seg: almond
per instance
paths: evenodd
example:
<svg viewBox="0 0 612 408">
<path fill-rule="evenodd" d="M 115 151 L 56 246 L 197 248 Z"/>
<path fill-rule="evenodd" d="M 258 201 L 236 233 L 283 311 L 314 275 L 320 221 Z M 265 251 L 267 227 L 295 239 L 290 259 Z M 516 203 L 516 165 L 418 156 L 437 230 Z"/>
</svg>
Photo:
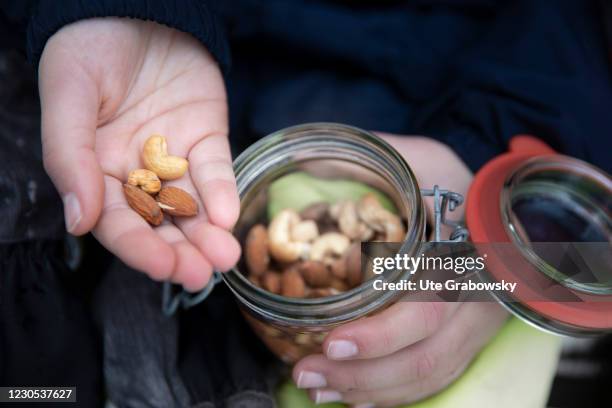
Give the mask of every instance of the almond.
<svg viewBox="0 0 612 408">
<path fill-rule="evenodd" d="M 162 188 L 156 198 L 159 206 L 164 212 L 174 216 L 181 216 L 185 217 L 194 216 L 198 214 L 198 208 L 197 204 L 191 195 L 182 189 L 175 187 L 170 186 Z"/>
<path fill-rule="evenodd" d="M 160 225 L 163 219 L 163 215 L 161 210 L 157 203 L 149 194 L 137 187 L 127 184 L 123 185 L 124 194 L 129 205 L 133 209 L 150 224 L 155 226 Z"/>
<path fill-rule="evenodd" d="M 349 288 L 347 284 L 343 280 L 336 278 L 332 278 L 330 283 L 330 287 L 340 292 L 344 292 L 348 290 Z"/>
<path fill-rule="evenodd" d="M 298 271 L 294 268 L 287 268 L 283 273 L 281 277 L 281 295 L 288 297 L 303 298 L 305 295 L 306 289 L 304 281 L 302 277 Z"/>
<path fill-rule="evenodd" d="M 331 278 L 330 274 L 326 266 L 322 262 L 312 261 L 305 261 L 298 264 L 298 269 L 307 284 L 313 287 L 321 287 L 328 286 Z"/>
<path fill-rule="evenodd" d="M 340 279 L 347 279 L 347 259 L 346 255 L 339 258 L 333 259 L 329 265 L 329 267 L 333 276 Z"/>
<path fill-rule="evenodd" d="M 261 224 L 257 224 L 250 229 L 245 241 L 245 260 L 248 268 L 251 275 L 260 276 L 264 274 L 268 268 L 270 262 L 270 258 L 268 250 L 268 233 L 266 227 Z"/>
<path fill-rule="evenodd" d="M 272 271 L 267 271 L 261 279 L 263 288 L 270 292 L 277 294 L 281 293 L 281 276 L 278 272 Z"/>
<path fill-rule="evenodd" d="M 347 282 L 350 287 L 355 287 L 362 283 L 363 277 L 361 263 L 361 244 L 357 242 L 351 245 L 347 252 L 346 257 L 347 278 Z"/>
</svg>

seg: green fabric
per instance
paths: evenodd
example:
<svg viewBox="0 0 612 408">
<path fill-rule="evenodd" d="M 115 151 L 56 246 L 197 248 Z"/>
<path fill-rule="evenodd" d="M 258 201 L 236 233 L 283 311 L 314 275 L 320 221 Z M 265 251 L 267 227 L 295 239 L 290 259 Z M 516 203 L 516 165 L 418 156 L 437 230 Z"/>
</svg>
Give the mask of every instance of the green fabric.
<svg viewBox="0 0 612 408">
<path fill-rule="evenodd" d="M 393 213 L 397 213 L 397 209 L 389 197 L 375 189 L 361 182 L 341 179 L 336 180 L 320 179 L 303 172 L 295 172 L 275 180 L 270 186 L 268 192 L 268 216 L 271 220 L 275 214 L 284 209 L 291 208 L 300 211 L 313 203 L 322 202 L 334 203 L 343 199 L 350 199 L 357 200 L 366 193 L 374 193 L 384 207 Z"/>
<path fill-rule="evenodd" d="M 413 408 L 500 407 L 513 406 L 517 407 L 530 406 L 545 406 L 556 364 L 560 347 L 560 338 L 543 332 L 532 327 L 513 317 L 480 353 L 460 378 L 443 391 L 423 401 L 407 406 Z M 279 408 L 345 407 L 343 404 L 326 404 L 317 406 L 310 401 L 306 392 L 295 387 L 289 380 L 279 388 L 277 395 Z"/>
</svg>

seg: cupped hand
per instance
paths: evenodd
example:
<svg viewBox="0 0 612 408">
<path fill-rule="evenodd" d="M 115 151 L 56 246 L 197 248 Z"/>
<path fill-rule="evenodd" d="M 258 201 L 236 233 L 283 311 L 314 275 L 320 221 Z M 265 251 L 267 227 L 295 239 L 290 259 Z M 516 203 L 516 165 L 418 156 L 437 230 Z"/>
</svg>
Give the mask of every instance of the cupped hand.
<svg viewBox="0 0 612 408">
<path fill-rule="evenodd" d="M 143 271 L 156 280 L 172 280 L 190 290 L 200 289 L 206 284 L 213 270 L 228 270 L 239 258 L 240 247 L 229 231 L 238 217 L 239 205 L 227 136 L 228 131 L 226 94 L 221 74 L 213 58 L 197 40 L 189 35 L 155 23 L 131 19 L 105 18 L 81 21 L 64 27 L 48 40 L 39 65 L 39 84 L 42 112 L 42 134 L 44 166 L 63 199 L 67 231 L 78 236 L 91 230 L 103 245 L 133 268 Z M 196 217 L 168 219 L 160 226 L 154 229 L 128 206 L 121 188 L 131 170 L 142 168 L 141 153 L 144 142 L 151 134 L 161 134 L 167 137 L 169 153 L 189 159 L 189 170 L 181 179 L 166 183 L 186 190 L 197 200 L 200 212 Z"/>
<path fill-rule="evenodd" d="M 411 302 L 401 301 L 375 315 L 340 326 L 329 333 L 323 345 L 324 354 L 308 356 L 297 363 L 293 371 L 293 377 L 298 387 L 309 389 L 311 398 L 318 403 L 340 401 L 352 404 L 370 404 L 378 406 L 393 406 L 422 399 L 446 387 L 463 372 L 473 358 L 498 330 L 507 317 L 507 313 L 496 303 Z M 428 138 L 381 135 L 403 155 L 415 173 L 421 187 L 430 188 L 435 184 L 465 195 L 472 178 L 469 169 L 448 147 Z M 457 219 L 463 215 L 458 208 Z M 432 210 L 430 201 L 428 211 Z"/>
</svg>

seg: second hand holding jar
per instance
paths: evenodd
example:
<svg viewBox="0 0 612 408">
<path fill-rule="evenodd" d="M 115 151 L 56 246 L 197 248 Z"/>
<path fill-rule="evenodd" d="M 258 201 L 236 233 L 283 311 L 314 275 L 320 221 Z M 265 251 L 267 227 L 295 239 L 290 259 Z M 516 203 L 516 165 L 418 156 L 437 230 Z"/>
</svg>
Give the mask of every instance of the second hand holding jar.
<svg viewBox="0 0 612 408">
<path fill-rule="evenodd" d="M 333 270 L 343 261 L 345 269 L 349 264 L 349 248 L 360 241 L 375 240 L 402 242 L 401 253 L 416 257 L 422 252 L 425 239 L 426 216 L 416 178 L 404 160 L 390 145 L 368 132 L 340 124 L 316 123 L 288 128 L 270 135 L 253 145 L 236 159 L 235 167 L 238 189 L 241 200 L 241 216 L 234 231 L 245 249 L 243 259 L 237 267 L 222 276 L 237 298 L 248 321 L 268 347 L 285 362 L 292 363 L 307 355 L 319 352 L 326 334 L 336 326 L 376 312 L 392 304 L 401 293 L 375 290 L 365 277 L 338 279 Z M 296 240 L 290 259 L 273 247 L 279 228 L 282 242 L 290 241 L 297 228 L 312 233 L 301 242 Z M 312 251 L 317 239 L 334 236 L 342 244 L 335 248 L 326 248 L 312 260 Z M 385 275 L 386 282 L 396 282 L 409 278 L 405 271 L 397 270 Z M 308 268 L 318 267 L 324 266 L 325 281 L 317 282 Z M 325 211 L 315 223 L 304 223 L 317 208 Z M 289 193 L 280 201 L 277 193 L 279 184 L 289 185 Z M 436 224 L 445 220 L 439 216 L 446 208 L 436 207 Z M 351 222 L 341 221 L 340 214 L 343 210 L 346 217 L 356 216 Z M 271 269 L 268 254 L 272 255 L 273 269 L 283 269 L 282 273 Z M 429 191 L 440 201 L 441 190 Z"/>
</svg>

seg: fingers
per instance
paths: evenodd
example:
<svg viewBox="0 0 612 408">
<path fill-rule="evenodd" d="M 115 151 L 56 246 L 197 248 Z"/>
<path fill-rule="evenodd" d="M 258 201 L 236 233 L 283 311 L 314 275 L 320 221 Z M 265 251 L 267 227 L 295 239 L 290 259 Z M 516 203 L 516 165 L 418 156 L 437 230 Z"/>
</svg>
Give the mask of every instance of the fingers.
<svg viewBox="0 0 612 408">
<path fill-rule="evenodd" d="M 443 389 L 461 374 L 474 356 L 500 327 L 505 320 L 506 314 L 500 306 L 494 303 L 467 303 L 461 305 L 453 317 L 433 335 L 412 345 L 387 356 L 363 360 L 346 360 L 340 361 L 330 360 L 321 355 L 315 355 L 307 357 L 296 364 L 292 376 L 300 388 L 309 388 L 311 396 L 317 402 L 343 401 L 350 403 L 375 403 L 383 405 L 417 400 Z M 410 330 L 409 325 L 404 325 L 405 330 Z"/>
<path fill-rule="evenodd" d="M 101 213 L 99 221 L 93 231 L 96 238 L 108 249 L 130 267 L 145 272 L 152 278 L 156 280 L 165 280 L 171 277 L 175 262 L 175 255 L 172 246 L 165 241 L 149 226 L 145 220 L 129 207 L 123 195 L 121 182 L 111 177 L 105 176 L 105 195 L 104 200 L 105 206 Z"/>
<path fill-rule="evenodd" d="M 207 256 L 185 237 L 184 233 L 167 218 L 161 226 L 153 229 L 149 226 L 144 219 L 130 208 L 124 198 L 121 182 L 109 176 L 104 178 L 106 183 L 105 206 L 93 233 L 101 243 L 130 267 L 147 273 L 152 279 L 168 281 L 183 285 L 186 290 L 193 292 L 200 290 L 206 285 L 212 275 L 213 267 L 212 263 L 219 261 L 213 256 L 211 262 Z M 206 234 L 205 239 L 211 237 L 218 240 L 223 244 L 223 240 L 211 234 Z"/>
<path fill-rule="evenodd" d="M 430 383 L 424 382 L 377 390 L 365 391 L 350 391 L 343 394 L 331 389 L 313 390 L 309 391 L 310 398 L 318 404 L 341 401 L 347 403 L 356 408 L 385 407 L 393 407 L 418 401 L 430 395 L 435 391 Z"/>
<path fill-rule="evenodd" d="M 455 311 L 460 303 L 432 302 L 398 302 L 387 309 L 374 316 L 358 320 L 336 328 L 326 337 L 323 348 L 327 358 L 335 360 L 372 358 L 391 354 L 423 339 L 436 332 Z"/>
<path fill-rule="evenodd" d="M 182 232 L 175 225 L 168 223 L 157 228 L 156 231 L 163 239 L 171 245 L 175 253 L 176 259 L 173 272 L 169 280 L 174 283 L 182 285 L 184 289 L 190 292 L 195 292 L 201 290 L 208 282 L 212 275 L 212 266 L 209 262 L 196 247 L 187 240 Z"/>
<path fill-rule="evenodd" d="M 307 357 L 297 364 L 298 376 L 296 380 L 300 388 L 310 388 L 308 383 L 304 382 L 305 375 L 316 374 L 322 376 L 325 380 L 322 387 L 333 389 L 342 393 L 358 390 L 363 391 L 376 390 L 424 380 L 433 374 L 433 368 L 439 368 L 439 364 L 444 364 L 448 361 L 437 361 L 440 357 L 430 355 L 430 350 L 421 346 L 415 346 L 414 350 L 409 348 L 388 356 L 368 360 L 338 361 L 328 360 L 322 355 L 315 355 Z"/>
<path fill-rule="evenodd" d="M 211 264 L 213 269 L 219 271 L 226 271 L 232 268 L 239 259 L 241 251 L 239 243 L 233 235 L 225 229 L 210 223 L 207 209 L 203 208 L 200 200 L 196 199 L 198 203 L 199 209 L 198 215 L 193 217 L 174 217 L 173 222 L 182 232 L 189 241 L 204 257 Z M 186 176 L 183 178 L 166 184 L 181 188 L 190 194 L 194 197 L 199 197 L 194 187 Z"/>
<path fill-rule="evenodd" d="M 237 192 L 230 151 L 226 134 L 213 134 L 202 139 L 190 152 L 189 156 L 191 176 L 203 203 L 211 223 L 225 229 L 231 229 L 238 219 L 240 208 L 240 204 Z"/>
<path fill-rule="evenodd" d="M 39 85 L 41 101 L 43 161 L 46 170 L 63 199 L 67 232 L 77 235 L 85 234 L 96 224 L 102 207 L 104 190 L 103 175 L 94 151 L 96 126 L 99 103 L 97 87 L 93 80 L 76 66 L 72 66 L 56 56 L 48 55 L 54 51 L 45 50 L 40 66 L 40 80 Z"/>
<path fill-rule="evenodd" d="M 237 241 L 231 233 L 200 218 L 194 218 L 175 221 L 188 239 L 202 254 L 210 263 L 215 270 L 223 272 L 232 268 L 237 262 L 240 256 L 241 250 Z"/>
</svg>

